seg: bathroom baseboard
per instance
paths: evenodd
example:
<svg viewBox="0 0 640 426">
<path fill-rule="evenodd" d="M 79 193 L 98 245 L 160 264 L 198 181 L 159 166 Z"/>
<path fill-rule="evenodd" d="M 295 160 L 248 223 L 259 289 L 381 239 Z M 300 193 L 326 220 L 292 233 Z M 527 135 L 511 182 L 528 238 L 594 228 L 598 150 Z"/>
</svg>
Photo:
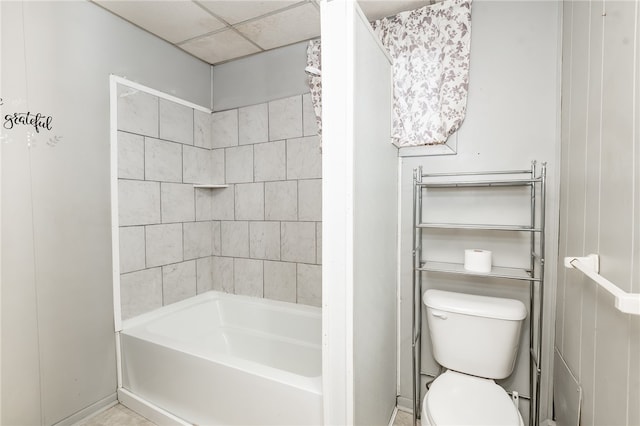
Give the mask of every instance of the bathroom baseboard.
<svg viewBox="0 0 640 426">
<path fill-rule="evenodd" d="M 54 426 L 71 426 L 83 420 L 94 416 L 112 407 L 118 403 L 116 392 L 98 401 L 70 416 L 54 424 Z"/>
<path fill-rule="evenodd" d="M 395 406 L 391 416 L 390 420 L 388 424 L 388 426 L 393 426 L 393 425 L 395 421 L 398 410 L 397 406 L 396 408 Z"/>
<path fill-rule="evenodd" d="M 151 421 L 159 425 L 174 426 L 192 426 L 192 425 L 141 398 L 122 388 L 118 389 L 118 399 L 121 404 Z"/>
<path fill-rule="evenodd" d="M 397 407 L 399 410 L 407 412 L 412 413 L 412 408 L 413 403 L 412 399 L 404 397 L 398 396 L 397 399 Z"/>
</svg>

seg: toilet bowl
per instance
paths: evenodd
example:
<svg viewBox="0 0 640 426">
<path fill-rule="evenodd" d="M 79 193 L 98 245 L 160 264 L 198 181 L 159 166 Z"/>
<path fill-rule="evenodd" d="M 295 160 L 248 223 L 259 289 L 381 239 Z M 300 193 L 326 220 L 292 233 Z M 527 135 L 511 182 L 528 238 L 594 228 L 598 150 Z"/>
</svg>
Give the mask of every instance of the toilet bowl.
<svg viewBox="0 0 640 426">
<path fill-rule="evenodd" d="M 524 426 L 524 422 L 517 408 L 505 390 L 490 379 L 485 379 L 456 372 L 449 370 L 441 375 L 433 382 L 422 403 L 421 426 L 428 426 Z"/>
<path fill-rule="evenodd" d="M 448 370 L 433 381 L 422 403 L 421 426 L 524 426 L 523 420 L 517 408 L 505 390 L 495 383 L 494 379 L 504 379 L 512 373 L 516 359 L 522 323 L 526 316 L 526 308 L 522 302 L 515 300 L 433 290 L 427 290 L 424 295 L 423 300 L 427 308 L 427 319 L 434 357 L 437 362 Z"/>
</svg>

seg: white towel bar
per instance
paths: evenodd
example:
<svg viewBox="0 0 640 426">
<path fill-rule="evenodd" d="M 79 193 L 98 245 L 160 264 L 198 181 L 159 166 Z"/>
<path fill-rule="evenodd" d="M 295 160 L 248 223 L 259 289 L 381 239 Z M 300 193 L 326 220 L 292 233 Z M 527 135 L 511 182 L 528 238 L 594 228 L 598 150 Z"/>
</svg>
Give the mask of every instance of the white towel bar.
<svg viewBox="0 0 640 426">
<path fill-rule="evenodd" d="M 615 307 L 622 312 L 636 315 L 640 315 L 640 293 L 627 293 L 599 274 L 599 255 L 591 254 L 585 257 L 564 257 L 564 263 L 565 267 L 578 269 L 610 293 L 615 297 Z"/>
</svg>

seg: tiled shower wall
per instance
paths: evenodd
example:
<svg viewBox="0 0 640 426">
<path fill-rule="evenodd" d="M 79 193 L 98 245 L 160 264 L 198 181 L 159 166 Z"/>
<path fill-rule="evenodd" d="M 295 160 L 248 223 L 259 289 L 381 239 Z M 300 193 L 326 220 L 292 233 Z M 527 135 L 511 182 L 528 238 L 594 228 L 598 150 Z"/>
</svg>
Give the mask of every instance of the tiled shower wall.
<svg viewBox="0 0 640 426">
<path fill-rule="evenodd" d="M 316 124 L 309 95 L 292 97 L 251 106 L 214 113 L 212 117 L 213 154 L 217 158 L 224 158 L 225 179 L 230 188 L 212 191 L 212 204 L 211 219 L 220 224 L 220 251 L 212 257 L 213 287 L 224 291 L 320 306 L 321 297 L 321 156 Z"/>
<path fill-rule="evenodd" d="M 211 289 L 319 306 L 321 299 L 321 159 L 317 128 L 308 94 L 232 110 L 209 114 L 121 85 L 118 91 L 118 172 L 120 247 L 120 278 L 122 318 L 126 319 Z M 193 188 L 193 184 L 228 183 L 228 188 L 214 189 Z"/>
</svg>

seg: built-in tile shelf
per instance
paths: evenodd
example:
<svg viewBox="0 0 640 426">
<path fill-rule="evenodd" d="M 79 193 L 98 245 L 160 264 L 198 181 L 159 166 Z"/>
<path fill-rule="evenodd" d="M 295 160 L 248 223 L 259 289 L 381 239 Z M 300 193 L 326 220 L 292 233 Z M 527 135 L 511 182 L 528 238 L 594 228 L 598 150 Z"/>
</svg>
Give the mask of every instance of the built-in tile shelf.
<svg viewBox="0 0 640 426">
<path fill-rule="evenodd" d="M 226 184 L 194 184 L 193 187 L 196 188 L 213 189 L 217 189 L 226 188 L 229 186 Z"/>
</svg>

